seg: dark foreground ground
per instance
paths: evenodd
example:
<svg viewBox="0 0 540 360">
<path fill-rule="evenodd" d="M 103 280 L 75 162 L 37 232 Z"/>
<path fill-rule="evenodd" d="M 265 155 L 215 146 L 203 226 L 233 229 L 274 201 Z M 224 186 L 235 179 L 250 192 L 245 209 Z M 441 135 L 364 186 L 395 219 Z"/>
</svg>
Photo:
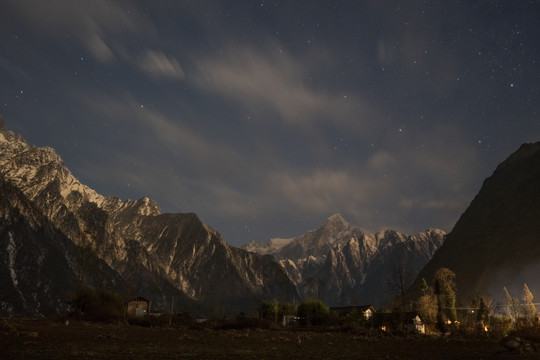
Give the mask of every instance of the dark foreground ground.
<svg viewBox="0 0 540 360">
<path fill-rule="evenodd" d="M 101 324 L 72 321 L 67 325 L 62 321 L 38 320 L 0 319 L 0 359 L 181 359 L 386 359 L 540 359 L 540 353 L 524 353 L 518 350 L 509 351 L 500 341 L 481 339 L 436 338 L 423 336 L 403 337 L 399 336 L 361 335 L 351 333 L 278 330 L 218 330 L 207 328 L 182 327 L 178 328 L 133 326 L 118 324 Z"/>
</svg>

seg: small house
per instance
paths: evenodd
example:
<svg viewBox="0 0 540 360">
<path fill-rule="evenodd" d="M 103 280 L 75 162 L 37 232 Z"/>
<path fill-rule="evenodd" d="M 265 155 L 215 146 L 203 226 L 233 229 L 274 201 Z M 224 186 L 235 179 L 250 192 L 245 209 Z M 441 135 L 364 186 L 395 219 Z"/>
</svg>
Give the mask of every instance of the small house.
<svg viewBox="0 0 540 360">
<path fill-rule="evenodd" d="M 305 325 L 306 323 L 306 318 L 292 315 L 285 315 L 283 316 L 282 325 L 285 326 L 294 326 Z"/>
<path fill-rule="evenodd" d="M 373 316 L 375 312 L 375 308 L 371 305 L 360 305 L 358 306 L 354 306 L 332 307 L 330 308 L 330 312 L 338 317 L 343 318 L 351 315 L 352 314 L 356 313 L 363 316 L 365 320 L 369 319 Z"/>
<path fill-rule="evenodd" d="M 150 302 L 146 299 L 142 297 L 135 297 L 127 302 L 127 315 L 133 317 L 141 317 L 147 315 L 149 312 L 149 308 Z"/>
<path fill-rule="evenodd" d="M 406 316 L 406 322 L 407 332 L 412 332 L 416 333 L 425 334 L 425 326 L 422 320 L 418 314 L 416 313 L 407 313 Z"/>
<path fill-rule="evenodd" d="M 416 312 L 410 312 L 402 313 L 395 312 L 391 313 L 378 313 L 377 318 L 375 322 L 375 326 L 379 327 L 384 331 L 404 331 L 414 333 L 418 333 L 425 334 L 425 325 L 419 314 Z"/>
</svg>

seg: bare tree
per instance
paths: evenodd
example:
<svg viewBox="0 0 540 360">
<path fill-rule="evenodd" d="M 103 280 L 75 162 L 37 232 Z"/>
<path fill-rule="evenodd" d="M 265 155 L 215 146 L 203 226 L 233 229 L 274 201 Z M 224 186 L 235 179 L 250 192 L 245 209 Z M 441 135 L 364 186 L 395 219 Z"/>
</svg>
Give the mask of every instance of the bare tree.
<svg viewBox="0 0 540 360">
<path fill-rule="evenodd" d="M 418 300 L 418 310 L 421 315 L 422 319 L 428 324 L 435 324 L 437 320 L 437 313 L 438 309 L 437 304 L 437 300 L 436 296 L 432 293 L 427 293 L 421 296 Z"/>
<path fill-rule="evenodd" d="M 401 311 L 401 318 L 403 327 L 405 327 L 405 318 L 407 303 L 407 291 L 410 287 L 412 283 L 413 279 L 412 272 L 404 267 L 402 263 L 394 263 L 392 271 L 392 277 L 388 281 L 388 285 L 392 293 L 398 297 L 400 301 Z"/>
<path fill-rule="evenodd" d="M 516 298 L 511 296 L 508 291 L 506 287 L 503 287 L 503 291 L 505 296 L 505 307 L 506 313 L 514 323 L 519 317 L 519 300 Z"/>
<path fill-rule="evenodd" d="M 528 324 L 531 325 L 538 319 L 538 313 L 533 301 L 534 298 L 528 287 L 526 283 L 524 283 L 523 288 L 523 296 L 522 294 L 523 305 L 522 309 L 523 315 Z"/>
</svg>

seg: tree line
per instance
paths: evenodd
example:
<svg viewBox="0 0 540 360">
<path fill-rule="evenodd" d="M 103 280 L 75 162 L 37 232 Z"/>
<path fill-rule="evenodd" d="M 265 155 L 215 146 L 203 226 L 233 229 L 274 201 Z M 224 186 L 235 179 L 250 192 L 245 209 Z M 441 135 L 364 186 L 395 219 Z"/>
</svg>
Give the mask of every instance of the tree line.
<svg viewBox="0 0 540 360">
<path fill-rule="evenodd" d="M 458 292 L 455 273 L 447 268 L 439 268 L 435 274 L 431 285 L 423 277 L 420 282 L 420 296 L 414 301 L 409 298 L 410 309 L 418 312 L 426 325 L 439 332 L 458 331 L 497 332 L 504 336 L 512 331 L 527 328 L 534 328 L 540 326 L 538 312 L 533 301 L 534 297 L 526 283 L 524 283 L 521 299 L 512 296 L 505 286 L 502 290 L 504 295 L 503 303 L 499 304 L 487 296 L 479 296 L 466 304 L 456 305 L 456 293 Z M 406 304 L 405 296 L 403 292 L 394 303 Z"/>
</svg>

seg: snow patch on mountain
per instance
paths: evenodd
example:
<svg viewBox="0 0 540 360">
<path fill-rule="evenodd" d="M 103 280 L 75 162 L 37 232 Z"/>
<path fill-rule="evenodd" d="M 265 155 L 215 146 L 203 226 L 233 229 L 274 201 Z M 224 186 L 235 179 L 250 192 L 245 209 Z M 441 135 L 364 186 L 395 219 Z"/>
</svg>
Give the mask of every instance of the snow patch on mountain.
<svg viewBox="0 0 540 360">
<path fill-rule="evenodd" d="M 245 250 L 263 255 L 274 254 L 290 243 L 294 238 L 273 238 L 265 242 L 261 243 L 254 240 L 250 241 L 247 245 L 242 246 Z"/>
<path fill-rule="evenodd" d="M 299 293 L 308 296 L 313 292 L 313 286 L 316 282 L 318 295 L 330 305 L 338 305 L 346 293 L 349 298 L 359 299 L 363 297 L 370 301 L 378 298 L 381 304 L 389 296 L 386 288 L 380 285 L 376 288 L 373 284 L 391 276 L 392 263 L 399 262 L 414 272 L 418 272 L 442 244 L 445 234 L 442 230 L 430 229 L 416 235 L 406 235 L 393 230 L 380 231 L 374 234 L 368 234 L 357 228 L 353 227 L 339 214 L 334 214 L 323 222 L 322 226 L 296 238 L 288 239 L 277 246 L 272 240 L 264 243 L 251 242 L 244 247 L 250 251 L 273 255 L 296 286 Z"/>
<path fill-rule="evenodd" d="M 8 257 L 8 266 L 12 282 L 15 289 L 19 295 L 24 305 L 26 302 L 25 297 L 19 288 L 19 283 L 17 273 L 15 268 L 16 264 L 17 251 L 17 247 L 14 240 L 12 232 L 8 232 L 8 236 L 9 240 L 7 247 Z"/>
</svg>

